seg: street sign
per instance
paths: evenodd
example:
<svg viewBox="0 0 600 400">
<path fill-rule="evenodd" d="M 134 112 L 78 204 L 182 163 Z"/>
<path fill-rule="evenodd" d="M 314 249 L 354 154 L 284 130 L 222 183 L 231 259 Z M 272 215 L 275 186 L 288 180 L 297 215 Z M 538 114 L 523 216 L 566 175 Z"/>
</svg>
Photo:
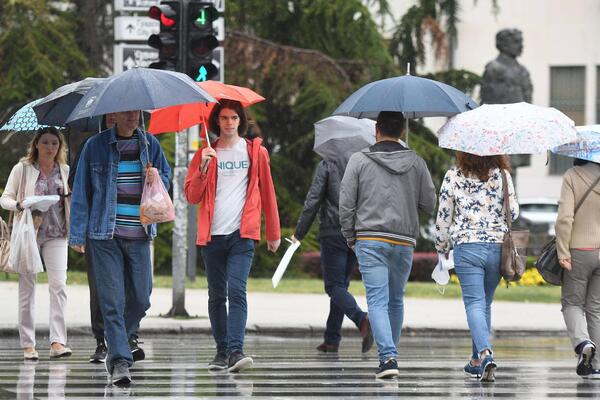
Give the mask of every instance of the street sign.
<svg viewBox="0 0 600 400">
<path fill-rule="evenodd" d="M 152 63 L 158 61 L 158 50 L 154 49 L 149 46 L 140 44 L 118 44 L 113 46 L 114 51 L 113 66 L 113 73 L 115 74 L 132 68 L 136 66 L 141 67 L 147 67 Z"/>
<path fill-rule="evenodd" d="M 224 41 L 225 37 L 225 29 L 224 18 L 220 17 L 213 22 L 213 28 L 215 29 L 216 33 L 215 35 L 218 41 L 220 42 Z"/>
<path fill-rule="evenodd" d="M 114 20 L 115 23 L 114 28 L 114 39 L 117 41 L 141 41 L 145 42 L 151 34 L 159 33 L 160 27 L 160 22 L 147 17 L 127 16 L 117 16 Z"/>
<path fill-rule="evenodd" d="M 219 72 L 219 76 L 218 81 L 223 82 L 224 82 L 224 71 L 225 67 L 224 62 L 224 48 L 222 47 L 218 47 L 214 49 L 212 53 L 213 57 L 213 64 L 217 67 Z"/>
<path fill-rule="evenodd" d="M 114 5 L 115 11 L 136 11 L 140 12 L 143 11 L 147 11 L 150 7 L 155 5 L 159 5 L 160 0 L 115 0 Z"/>
<path fill-rule="evenodd" d="M 225 11 L 225 0 L 208 0 L 212 2 L 219 13 L 221 13 Z"/>
</svg>

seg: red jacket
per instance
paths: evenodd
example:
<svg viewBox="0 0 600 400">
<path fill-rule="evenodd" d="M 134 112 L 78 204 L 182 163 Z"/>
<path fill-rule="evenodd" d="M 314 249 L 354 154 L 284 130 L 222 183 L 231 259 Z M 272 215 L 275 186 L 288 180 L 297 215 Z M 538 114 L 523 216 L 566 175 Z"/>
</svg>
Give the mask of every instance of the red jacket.
<svg viewBox="0 0 600 400">
<path fill-rule="evenodd" d="M 260 241 L 261 215 L 261 210 L 264 210 L 266 227 L 266 239 L 270 241 L 280 239 L 280 224 L 274 187 L 271 175 L 268 152 L 262 145 L 262 139 L 258 138 L 252 140 L 246 139 L 250 163 L 250 167 L 248 175 L 248 187 L 240 227 L 240 237 Z M 210 229 L 212 224 L 216 192 L 217 174 L 217 157 L 213 158 L 209 163 L 207 171 L 203 174 L 200 170 L 202 160 L 201 155 L 204 145 L 194 156 L 189 166 L 184 185 L 184 191 L 187 201 L 192 204 L 199 204 L 197 230 L 197 245 L 206 245 L 211 239 Z"/>
</svg>

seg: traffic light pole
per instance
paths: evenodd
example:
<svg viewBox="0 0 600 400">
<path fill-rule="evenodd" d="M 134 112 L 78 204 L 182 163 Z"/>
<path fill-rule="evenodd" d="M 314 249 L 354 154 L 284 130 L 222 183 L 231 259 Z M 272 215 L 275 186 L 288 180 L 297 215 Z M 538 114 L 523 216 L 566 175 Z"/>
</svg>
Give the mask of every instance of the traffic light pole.
<svg viewBox="0 0 600 400">
<path fill-rule="evenodd" d="M 188 317 L 189 315 L 185 308 L 185 284 L 187 261 L 187 252 L 188 246 L 195 246 L 195 242 L 188 243 L 188 206 L 183 194 L 184 182 L 187 171 L 188 158 L 187 154 L 188 144 L 188 130 L 176 133 L 175 150 L 175 160 L 173 182 L 173 199 L 175 210 L 175 218 L 172 239 L 172 307 L 168 313 L 170 317 L 178 316 Z M 177 68 L 178 72 L 186 72 L 187 52 L 185 37 L 188 23 L 186 14 L 188 0 L 181 0 L 180 13 L 179 43 Z"/>
</svg>

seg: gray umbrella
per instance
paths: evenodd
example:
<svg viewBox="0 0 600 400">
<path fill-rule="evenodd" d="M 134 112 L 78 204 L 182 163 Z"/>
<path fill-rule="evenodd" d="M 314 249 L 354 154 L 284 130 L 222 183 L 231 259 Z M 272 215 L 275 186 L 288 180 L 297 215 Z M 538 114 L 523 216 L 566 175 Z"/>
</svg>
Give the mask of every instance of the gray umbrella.
<svg viewBox="0 0 600 400">
<path fill-rule="evenodd" d="M 478 107 L 477 103 L 465 94 L 452 86 L 433 80 L 409 75 L 405 75 L 372 82 L 360 88 L 352 94 L 334 111 L 333 115 L 343 115 L 361 118 L 376 118 L 380 111 L 392 111 L 403 112 L 406 118 L 416 118 L 436 116 L 450 116 Z"/>
<path fill-rule="evenodd" d="M 314 124 L 315 128 L 315 141 L 313 150 L 324 159 L 329 160 L 335 160 L 340 158 L 347 159 L 349 155 L 359 151 L 366 147 L 375 143 L 375 122 L 369 119 L 358 119 L 350 117 L 340 116 L 332 116 L 319 121 Z"/>
<path fill-rule="evenodd" d="M 185 74 L 169 71 L 144 68 L 133 68 L 108 78 L 91 89 L 84 95 L 67 119 L 67 123 L 83 118 L 110 113 L 137 110 L 148 110 L 180 104 L 200 102 L 217 102 L 214 98 L 202 89 L 190 78 Z"/>
<path fill-rule="evenodd" d="M 68 117 L 84 95 L 94 86 L 105 80 L 105 78 L 86 78 L 83 80 L 64 85 L 60 87 L 42 99 L 32 108 L 37 116 L 38 122 L 42 124 L 53 125 L 64 125 Z M 75 128 L 81 128 L 85 125 L 98 126 L 97 121 L 94 123 L 87 118 L 69 123 L 70 126 L 76 125 Z"/>
</svg>

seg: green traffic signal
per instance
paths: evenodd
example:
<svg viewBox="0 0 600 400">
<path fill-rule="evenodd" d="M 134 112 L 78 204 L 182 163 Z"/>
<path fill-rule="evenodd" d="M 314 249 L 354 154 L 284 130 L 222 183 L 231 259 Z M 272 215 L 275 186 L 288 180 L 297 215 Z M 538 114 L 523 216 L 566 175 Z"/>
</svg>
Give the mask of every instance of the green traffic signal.
<svg viewBox="0 0 600 400">
<path fill-rule="evenodd" d="M 195 26 L 199 29 L 205 29 L 211 27 L 213 22 L 218 18 L 219 14 L 215 7 L 213 5 L 201 4 L 190 4 L 191 18 Z"/>
<path fill-rule="evenodd" d="M 203 64 L 199 69 L 198 71 L 198 75 L 195 80 L 198 82 L 202 82 L 207 80 L 207 71 Z"/>
</svg>

